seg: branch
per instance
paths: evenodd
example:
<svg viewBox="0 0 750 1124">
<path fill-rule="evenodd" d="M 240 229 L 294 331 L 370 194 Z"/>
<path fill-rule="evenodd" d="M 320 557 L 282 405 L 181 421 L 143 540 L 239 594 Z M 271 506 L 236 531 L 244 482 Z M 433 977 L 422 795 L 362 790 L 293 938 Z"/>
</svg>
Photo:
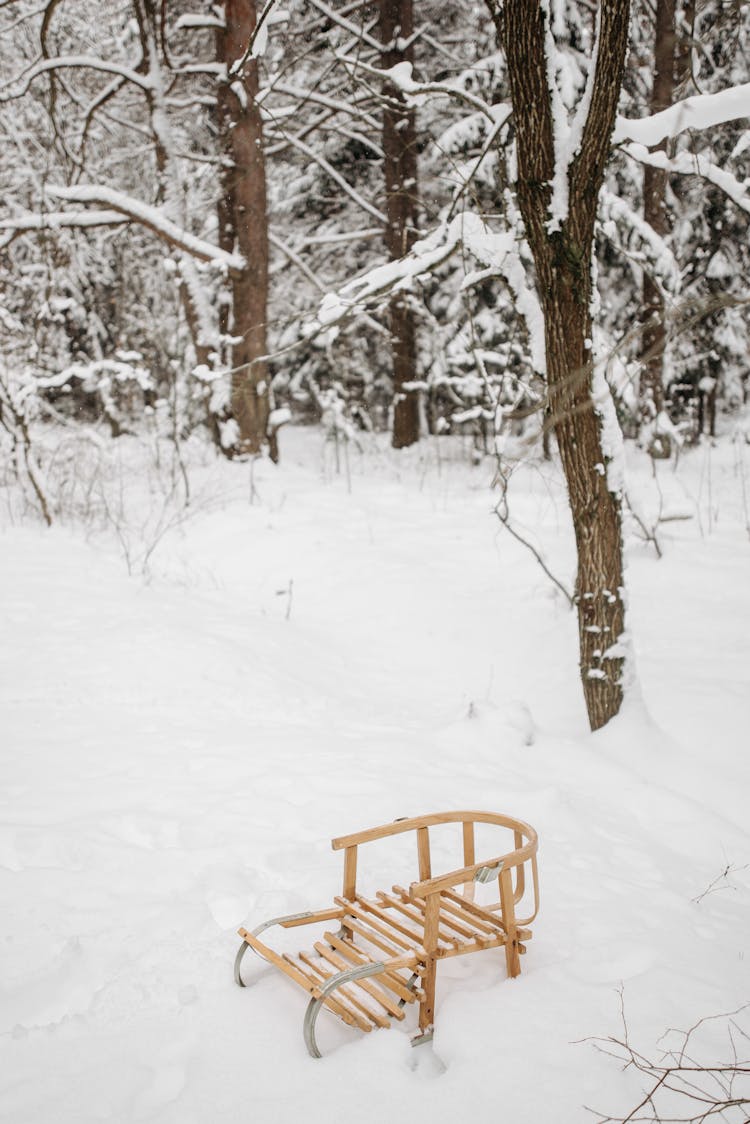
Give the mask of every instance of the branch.
<svg viewBox="0 0 750 1124">
<path fill-rule="evenodd" d="M 335 111 L 358 117 L 364 121 L 373 128 L 377 128 L 378 124 L 375 119 L 357 107 L 362 98 L 353 97 L 346 101 L 335 99 L 312 90 L 306 90 L 284 82 L 273 82 L 259 93 L 257 100 L 260 104 L 266 99 L 269 93 L 281 93 L 297 99 L 304 104 L 310 102 L 324 106 Z"/>
<path fill-rule="evenodd" d="M 363 27 L 361 29 L 333 10 L 321 0 L 310 0 L 311 6 L 315 8 L 323 14 L 330 20 L 375 50 L 379 53 L 383 50 L 383 46 L 379 41 L 368 34 Z"/>
<path fill-rule="evenodd" d="M 287 141 L 321 167 L 342 189 L 356 204 L 384 225 L 387 221 L 386 216 L 360 195 L 327 161 L 304 142 L 297 137 L 285 133 Z"/>
<path fill-rule="evenodd" d="M 328 293 L 320 306 L 316 318 L 305 328 L 304 335 L 308 338 L 340 322 L 353 312 L 358 311 L 367 303 L 380 299 L 389 294 L 409 289 L 418 276 L 436 268 L 456 251 L 461 243 L 462 225 L 465 219 L 479 217 L 460 215 L 447 226 L 441 226 L 427 238 L 416 243 L 410 252 L 405 257 L 374 268 L 344 285 L 335 293 Z"/>
<path fill-rule="evenodd" d="M 82 162 L 85 156 L 85 150 L 89 129 L 97 111 L 119 92 L 122 87 L 124 80 L 122 76 L 118 75 L 95 97 L 86 110 L 78 146 L 79 156 Z"/>
<path fill-rule="evenodd" d="M 732 173 L 721 168 L 701 155 L 681 151 L 670 158 L 664 151 L 650 152 L 644 145 L 637 143 L 623 145 L 623 151 L 634 160 L 659 168 L 671 173 L 700 176 L 719 188 L 738 206 L 750 214 L 750 190 L 745 182 L 739 180 Z"/>
<path fill-rule="evenodd" d="M 199 29 L 203 30 L 210 29 L 216 30 L 225 28 L 225 21 L 216 14 L 204 14 L 186 13 L 179 16 L 172 29 L 174 31 L 189 29 Z"/>
<path fill-rule="evenodd" d="M 70 55 L 39 61 L 28 70 L 10 81 L 0 88 L 0 101 L 7 101 L 20 97 L 26 93 L 34 80 L 42 74 L 62 69 L 90 69 L 119 76 L 146 91 L 151 89 L 150 78 L 120 64 L 92 56 L 80 55 Z M 24 83 L 19 87 L 14 89 L 15 83 Z"/>
<path fill-rule="evenodd" d="M 47 185 L 45 190 L 55 198 L 74 203 L 92 203 L 108 207 L 147 228 L 168 244 L 182 250 L 192 257 L 224 267 L 231 273 L 242 273 L 247 265 L 239 254 L 229 253 L 210 243 L 193 235 L 165 217 L 160 210 L 113 189 L 98 185 L 82 185 L 70 187 Z"/>
<path fill-rule="evenodd" d="M 613 136 L 613 144 L 629 140 L 651 147 L 670 137 L 675 137 L 690 128 L 705 129 L 750 116 L 750 82 L 712 94 L 691 96 L 656 114 L 640 119 L 618 118 Z"/>
<path fill-rule="evenodd" d="M 464 102 L 487 117 L 494 126 L 498 114 L 504 110 L 505 106 L 501 104 L 491 106 L 480 98 L 448 84 L 439 82 L 423 83 L 415 81 L 412 77 L 412 63 L 403 61 L 388 69 L 376 68 L 359 59 L 354 59 L 344 54 L 336 54 L 340 62 L 354 71 L 358 69 L 380 79 L 391 83 L 404 97 L 407 104 L 417 105 L 423 104 L 428 94 L 439 94 Z"/>
<path fill-rule="evenodd" d="M 54 212 L 26 215 L 13 218 L 0 220 L 0 230 L 9 232 L 0 241 L 0 248 L 7 246 L 18 235 L 26 231 L 37 230 L 47 230 L 51 231 L 63 228 L 90 228 L 98 226 L 112 226 L 127 223 L 128 219 L 121 213 L 114 211 L 87 211 L 85 212 Z"/>
<path fill-rule="evenodd" d="M 325 287 L 320 281 L 295 250 L 289 246 L 281 239 L 269 231 L 268 237 L 270 243 L 282 252 L 307 278 L 319 292 L 325 293 Z"/>
<path fill-rule="evenodd" d="M 571 608 L 575 607 L 575 599 L 561 581 L 552 573 L 541 554 L 534 545 L 514 528 L 510 521 L 507 507 L 502 500 L 495 508 L 495 512 L 505 528 L 519 543 L 527 548 L 533 555 L 543 571 L 563 595 Z"/>
<path fill-rule="evenodd" d="M 609 155 L 612 130 L 619 98 L 629 37 L 630 6 L 627 0 L 611 0 L 600 4 L 597 10 L 597 35 L 585 90 L 577 111 L 575 123 L 580 130 L 580 149 L 573 159 L 569 175 L 571 214 L 577 213 L 585 221 L 594 221 L 597 195 L 602 183 L 606 162 Z"/>
<path fill-rule="evenodd" d="M 248 59 L 262 53 L 262 49 L 265 44 L 265 35 L 260 35 L 277 0 L 267 0 L 264 8 L 260 15 L 252 32 L 246 49 L 242 57 L 235 62 L 230 69 L 228 75 L 229 82 L 236 77 L 240 76 Z M 259 50 L 254 50 L 257 42 Z"/>
</svg>

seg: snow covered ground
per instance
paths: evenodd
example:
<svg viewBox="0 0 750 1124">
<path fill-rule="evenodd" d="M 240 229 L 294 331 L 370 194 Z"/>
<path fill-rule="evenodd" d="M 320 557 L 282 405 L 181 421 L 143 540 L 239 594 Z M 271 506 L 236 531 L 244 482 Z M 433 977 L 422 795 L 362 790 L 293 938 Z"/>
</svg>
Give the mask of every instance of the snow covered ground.
<svg viewBox="0 0 750 1124">
<path fill-rule="evenodd" d="M 593 1119 L 583 1106 L 623 1115 L 640 1100 L 638 1076 L 580 1039 L 620 1033 L 620 986 L 633 1043 L 655 1056 L 660 1034 L 749 1002 L 750 542 L 747 529 L 750 447 L 726 441 L 683 454 L 678 469 L 658 468 L 665 516 L 658 533 L 663 558 L 633 534 L 628 551 L 631 616 L 642 693 L 605 732 L 588 734 L 578 678 L 575 617 L 529 553 L 493 517 L 492 466 L 429 446 L 397 456 L 381 445 L 350 456 L 349 481 L 318 431 L 283 431 L 283 465 L 256 468 L 252 503 L 247 465 L 196 466 L 195 512 L 158 540 L 143 578 L 136 555 L 152 543 L 121 526 L 134 573 L 129 577 L 117 536 L 83 527 L 42 527 L 0 516 L 0 740 L 0 1120 L 13 1124 L 153 1121 L 204 1124 L 242 1119 L 368 1122 L 478 1119 L 563 1124 Z M 324 1060 L 309 1059 L 301 1037 L 304 994 L 259 961 L 246 961 L 247 991 L 231 982 L 237 925 L 326 904 L 340 888 L 341 856 L 330 852 L 330 837 L 404 816 L 454 808 L 486 808 L 524 818 L 539 830 L 542 905 L 520 978 L 508 982 L 498 950 L 440 965 L 434 1045 L 410 1049 L 412 1022 L 362 1037 L 323 1014 L 318 1025 Z M 519 469 L 510 493 L 514 524 L 532 537 L 558 578 L 571 585 L 572 551 L 563 492 L 554 467 Z M 634 458 L 631 480 L 646 523 L 660 500 L 646 461 Z M 364 885 L 388 884 L 376 847 L 364 855 Z M 726 1025 L 717 1021 L 704 1049 L 729 1056 Z"/>
</svg>

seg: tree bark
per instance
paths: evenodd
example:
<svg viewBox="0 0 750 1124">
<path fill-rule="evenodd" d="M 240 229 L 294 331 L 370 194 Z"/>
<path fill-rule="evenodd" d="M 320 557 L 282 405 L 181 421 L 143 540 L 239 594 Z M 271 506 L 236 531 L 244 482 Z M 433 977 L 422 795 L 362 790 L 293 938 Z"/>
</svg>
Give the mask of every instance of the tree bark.
<svg viewBox="0 0 750 1124">
<path fill-rule="evenodd" d="M 161 15 L 154 0 L 133 0 L 132 7 L 139 33 L 142 56 L 138 71 L 151 75 L 152 83 L 144 88 L 153 140 L 158 186 L 157 202 L 162 205 L 166 216 L 180 227 L 188 229 L 184 190 L 179 174 L 179 165 L 172 150 L 164 93 L 167 83 L 164 79 L 161 51 Z M 204 322 L 195 291 L 200 286 L 192 262 L 183 251 L 175 249 L 175 260 L 180 267 L 179 296 L 194 351 L 197 364 L 210 366 L 212 328 Z M 187 284 L 186 275 L 190 277 L 192 285 Z M 52 9 L 48 8 L 45 20 Z"/>
<path fill-rule="evenodd" d="M 268 445 L 273 459 L 277 456 L 275 439 L 269 432 L 270 393 L 267 363 L 263 357 L 267 354 L 268 248 L 267 199 L 261 114 L 257 101 L 259 82 L 257 59 L 248 58 L 239 74 L 218 84 L 217 113 L 223 155 L 222 176 L 223 201 L 219 209 L 219 244 L 240 253 L 246 263 L 244 269 L 233 275 L 231 283 L 232 312 L 230 330 L 233 339 L 231 353 L 231 411 L 238 428 L 237 452 L 255 455 Z M 227 73 L 243 57 L 256 25 L 257 16 L 255 0 L 226 0 L 224 7 L 225 26 L 217 31 L 217 59 L 227 66 Z"/>
<path fill-rule="evenodd" d="M 661 291 L 648 272 L 644 272 L 643 287 L 640 394 L 641 421 L 647 422 L 656 417 L 664 407 L 664 360 L 666 341 L 665 308 Z M 654 47 L 655 69 L 649 112 L 654 114 L 673 105 L 675 85 L 675 0 L 656 0 Z M 658 235 L 663 237 L 670 231 L 665 204 L 667 177 L 665 170 L 646 165 L 644 169 L 644 218 Z M 669 449 L 654 444 L 652 452 L 668 455 Z M 663 141 L 659 148 L 665 148 Z"/>
<path fill-rule="evenodd" d="M 418 200 L 416 119 L 414 110 L 407 107 L 402 95 L 394 86 L 388 86 L 385 92 L 388 99 L 383 112 L 382 134 L 386 199 L 386 247 L 391 261 L 404 256 L 416 240 Z M 419 440 L 419 393 L 404 386 L 416 378 L 417 350 L 417 332 L 414 311 L 406 295 L 396 295 L 389 305 L 394 395 L 393 446 L 399 448 L 413 444 Z M 383 44 L 382 65 L 386 70 L 404 61 L 414 63 L 414 49 L 410 41 L 414 31 L 412 0 L 380 0 L 379 17 L 380 40 Z"/>
<path fill-rule="evenodd" d="M 569 166 L 569 212 L 557 230 L 550 230 L 551 183 L 555 168 L 552 111 L 545 56 L 545 16 L 538 0 L 506 0 L 501 14 L 494 0 L 487 1 L 505 47 L 517 139 L 518 163 L 518 199 L 535 265 L 544 320 L 550 421 L 554 428 L 567 484 L 578 555 L 576 594 L 579 628 L 580 674 L 591 729 L 600 728 L 619 711 L 623 697 L 623 657 L 619 641 L 625 626 L 620 495 L 610 490 L 607 478 L 608 454 L 602 443 L 602 419 L 593 401 L 592 322 L 591 318 L 593 237 L 598 195 L 603 179 L 622 78 L 628 36 L 629 0 L 600 0 L 600 36 L 590 108 L 578 152 Z"/>
</svg>

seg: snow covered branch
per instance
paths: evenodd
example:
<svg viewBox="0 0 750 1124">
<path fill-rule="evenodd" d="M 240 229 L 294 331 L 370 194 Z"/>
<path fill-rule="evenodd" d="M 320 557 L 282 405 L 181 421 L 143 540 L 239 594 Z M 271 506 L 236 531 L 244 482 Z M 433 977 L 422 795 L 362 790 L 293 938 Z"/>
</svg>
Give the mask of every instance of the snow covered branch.
<svg viewBox="0 0 750 1124">
<path fill-rule="evenodd" d="M 14 218 L 0 220 L 0 231 L 7 232 L 0 239 L 0 247 L 6 246 L 20 233 L 33 230 L 56 230 L 62 228 L 85 228 L 120 225 L 129 220 L 119 211 L 97 211 L 69 212 L 59 211 L 19 216 Z"/>
<path fill-rule="evenodd" d="M 542 313 L 536 296 L 526 283 L 525 271 L 517 250 L 515 233 L 511 231 L 496 233 L 490 230 L 479 216 L 470 212 L 464 212 L 436 229 L 426 238 L 416 242 L 410 253 L 399 259 L 377 267 L 350 282 L 334 293 L 327 294 L 320 306 L 315 320 L 307 326 L 304 334 L 308 338 L 337 324 L 353 312 L 359 311 L 369 303 L 398 292 L 409 291 L 419 277 L 436 269 L 461 247 L 483 267 L 482 271 L 466 274 L 464 289 L 490 276 L 503 276 L 514 293 L 517 308 L 525 320 L 529 334 L 534 369 L 542 374 L 546 370 Z"/>
<path fill-rule="evenodd" d="M 150 78 L 118 63 L 93 56 L 81 55 L 71 55 L 41 60 L 24 73 L 0 87 L 0 100 L 5 101 L 20 97 L 26 93 L 35 79 L 42 74 L 62 69 L 90 69 L 118 76 L 136 85 L 145 91 L 151 88 Z"/>
<path fill-rule="evenodd" d="M 344 15 L 334 10 L 320 0 L 310 0 L 311 6 L 321 12 L 326 18 L 354 36 L 358 42 L 366 43 L 369 47 L 380 53 L 382 45 L 378 40 L 369 35 L 365 28 L 359 26 L 346 19 Z"/>
<path fill-rule="evenodd" d="M 216 264 L 232 272 L 242 272 L 246 263 L 240 255 L 227 252 L 212 244 L 191 234 L 164 216 L 160 209 L 144 203 L 116 190 L 99 185 L 81 185 L 69 187 L 47 185 L 46 191 L 55 198 L 74 203 L 91 203 L 108 207 L 147 228 L 167 243 L 180 249 L 196 259 Z"/>
<path fill-rule="evenodd" d="M 675 137 L 689 129 L 706 129 L 735 120 L 750 117 L 750 82 L 712 94 L 696 95 L 689 97 L 654 115 L 639 119 L 629 119 L 618 117 L 612 139 L 614 144 L 630 140 L 649 147 L 656 145 L 668 137 Z"/>
<path fill-rule="evenodd" d="M 225 28 L 225 21 L 215 11 L 211 13 L 185 13 L 179 16 L 174 25 L 174 30 L 197 29 L 203 30 L 208 29 L 214 30 Z"/>
<path fill-rule="evenodd" d="M 740 208 L 750 213 L 750 188 L 746 181 L 741 181 L 730 172 L 723 169 L 701 155 L 684 152 L 678 153 L 671 157 L 662 151 L 650 152 L 644 145 L 634 143 L 623 146 L 623 151 L 638 162 L 660 168 L 668 172 L 687 175 L 697 175 L 718 187 Z"/>
<path fill-rule="evenodd" d="M 666 293 L 677 294 L 681 286 L 681 271 L 672 251 L 665 241 L 642 216 L 632 207 L 628 201 L 605 187 L 600 191 L 599 206 L 599 215 L 602 231 L 613 243 L 617 243 L 617 231 L 621 226 L 630 231 L 637 241 L 639 248 L 638 252 L 639 264 L 649 265 L 653 274 Z"/>
<path fill-rule="evenodd" d="M 481 113 L 494 123 L 498 112 L 503 107 L 496 105 L 491 105 L 465 90 L 451 84 L 438 82 L 422 83 L 412 79 L 412 63 L 402 62 L 388 69 L 382 69 L 374 67 L 357 58 L 338 53 L 337 58 L 345 65 L 391 83 L 404 97 L 408 104 L 419 106 L 424 104 L 430 96 L 435 94 L 454 98 L 465 103 Z"/>
</svg>

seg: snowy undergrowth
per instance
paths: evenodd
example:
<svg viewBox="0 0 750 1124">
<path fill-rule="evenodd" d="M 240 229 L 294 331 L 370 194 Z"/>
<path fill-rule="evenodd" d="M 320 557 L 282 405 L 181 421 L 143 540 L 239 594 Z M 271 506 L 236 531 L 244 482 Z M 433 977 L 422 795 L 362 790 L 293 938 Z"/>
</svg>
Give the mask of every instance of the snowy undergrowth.
<svg viewBox="0 0 750 1124">
<path fill-rule="evenodd" d="M 350 455 L 348 479 L 316 431 L 285 431 L 282 466 L 248 466 L 194 463 L 190 482 L 207 501 L 163 532 L 149 558 L 148 577 L 128 576 L 118 535 L 106 523 L 41 527 L 4 518 L 0 549 L 3 624 L 0 648 L 3 784 L 0 794 L 0 1019 L 0 1119 L 17 1124 L 129 1121 L 329 1120 L 380 1121 L 386 1092 L 405 1120 L 445 1122 L 472 1114 L 548 1124 L 589 1120 L 584 1105 L 623 1115 L 639 1100 L 639 1078 L 577 1039 L 618 1033 L 621 984 L 632 1041 L 651 1049 L 662 1032 L 750 1000 L 747 967 L 750 841 L 747 826 L 750 651 L 747 510 L 742 488 L 749 450 L 728 441 L 690 451 L 652 480 L 647 460 L 634 455 L 630 476 L 642 524 L 657 525 L 662 560 L 634 523 L 628 553 L 631 619 L 642 693 L 606 731 L 588 734 L 577 676 L 575 617 L 533 558 L 492 516 L 491 464 L 472 466 L 447 441 L 399 456 L 376 445 Z M 246 966 L 250 989 L 235 989 L 230 976 L 238 924 L 326 904 L 339 888 L 342 861 L 328 849 L 330 837 L 406 815 L 463 806 L 501 810 L 529 821 L 539 830 L 542 906 L 519 980 L 506 981 L 502 955 L 493 951 L 440 965 L 435 1045 L 411 1050 L 408 1025 L 362 1038 L 323 1015 L 318 1026 L 325 1059 L 312 1062 L 301 1040 L 305 996 L 259 962 Z M 514 473 L 509 511 L 559 576 L 572 585 L 572 548 L 559 473 L 548 465 Z M 387 885 L 392 873 L 376 846 L 362 854 L 364 886 Z M 150 494 L 135 455 L 123 478 Z"/>
</svg>

